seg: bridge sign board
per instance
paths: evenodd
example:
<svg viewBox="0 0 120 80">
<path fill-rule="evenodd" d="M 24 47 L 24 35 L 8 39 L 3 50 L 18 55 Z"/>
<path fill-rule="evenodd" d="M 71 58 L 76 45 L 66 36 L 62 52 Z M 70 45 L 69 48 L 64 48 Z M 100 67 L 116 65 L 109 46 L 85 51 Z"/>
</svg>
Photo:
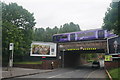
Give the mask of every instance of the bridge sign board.
<svg viewBox="0 0 120 80">
<path fill-rule="evenodd" d="M 108 44 L 107 43 L 108 47 L 108 52 L 109 54 L 113 54 L 120 53 L 120 37 L 112 37 L 114 38 L 110 38 L 107 40 Z"/>
<path fill-rule="evenodd" d="M 32 42 L 31 47 L 31 51 L 30 56 L 35 56 L 48 57 L 56 57 L 56 43 L 46 42 Z"/>
<path fill-rule="evenodd" d="M 105 55 L 105 61 L 112 61 L 112 55 Z"/>
</svg>

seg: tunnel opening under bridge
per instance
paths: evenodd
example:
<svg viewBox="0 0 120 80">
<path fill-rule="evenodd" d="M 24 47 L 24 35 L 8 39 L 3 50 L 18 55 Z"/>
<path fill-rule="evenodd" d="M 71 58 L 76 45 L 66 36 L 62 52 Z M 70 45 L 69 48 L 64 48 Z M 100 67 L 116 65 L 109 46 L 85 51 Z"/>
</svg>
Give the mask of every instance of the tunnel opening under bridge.
<svg viewBox="0 0 120 80">
<path fill-rule="evenodd" d="M 81 66 L 86 63 L 87 63 L 87 62 L 86 58 L 88 54 L 98 55 L 102 54 L 102 56 L 105 52 L 105 50 L 104 49 L 101 49 L 97 50 L 73 50 L 67 51 L 69 50 L 63 51 L 61 51 L 62 57 L 62 67 L 66 68 L 70 67 L 68 68 L 73 67 L 71 68 L 75 67 L 73 68 L 80 66 Z M 95 57 L 98 58 L 98 57 L 99 56 Z"/>
</svg>

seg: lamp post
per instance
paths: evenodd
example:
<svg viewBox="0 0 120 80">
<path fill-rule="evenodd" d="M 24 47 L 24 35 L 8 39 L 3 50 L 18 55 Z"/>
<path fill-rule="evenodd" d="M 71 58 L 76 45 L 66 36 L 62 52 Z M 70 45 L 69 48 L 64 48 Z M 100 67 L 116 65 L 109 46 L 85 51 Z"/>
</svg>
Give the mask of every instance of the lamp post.
<svg viewBox="0 0 120 80">
<path fill-rule="evenodd" d="M 64 69 L 64 53 L 65 49 L 63 49 L 63 55 L 62 66 Z"/>
<path fill-rule="evenodd" d="M 63 49 L 65 47 L 63 45 L 59 45 L 59 48 L 62 48 L 62 64 L 62 68 L 64 68 L 64 53 L 65 49 Z"/>
</svg>

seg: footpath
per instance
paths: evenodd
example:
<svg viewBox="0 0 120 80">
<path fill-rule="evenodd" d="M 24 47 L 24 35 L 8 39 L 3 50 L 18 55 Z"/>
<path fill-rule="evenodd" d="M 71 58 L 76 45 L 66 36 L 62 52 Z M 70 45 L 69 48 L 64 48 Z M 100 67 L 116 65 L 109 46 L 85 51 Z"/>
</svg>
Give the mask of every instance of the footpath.
<svg viewBox="0 0 120 80">
<path fill-rule="evenodd" d="M 6 69 L 8 68 L 2 68 L 2 79 L 4 79 L 11 78 L 24 76 L 37 74 L 49 72 L 52 72 L 54 70 L 49 70 L 35 69 L 21 68 L 14 67 L 8 70 Z"/>
</svg>

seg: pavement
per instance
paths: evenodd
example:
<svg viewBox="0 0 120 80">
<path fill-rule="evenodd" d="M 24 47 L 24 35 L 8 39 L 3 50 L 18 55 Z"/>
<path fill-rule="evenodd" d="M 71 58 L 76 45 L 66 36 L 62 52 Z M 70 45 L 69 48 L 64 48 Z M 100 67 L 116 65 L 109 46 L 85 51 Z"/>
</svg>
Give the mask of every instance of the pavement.
<svg viewBox="0 0 120 80">
<path fill-rule="evenodd" d="M 55 69 L 51 70 L 46 70 L 38 69 L 34 69 L 22 68 L 14 67 L 10 69 L 11 68 L 8 69 L 4 67 L 3 69 L 2 67 L 2 79 L 12 78 L 17 77 L 25 76 L 38 74 L 43 73 L 51 72 Z"/>
<path fill-rule="evenodd" d="M 88 72 L 87 78 L 93 78 L 93 77 L 97 78 L 98 77 L 103 78 L 104 75 L 106 75 L 102 73 L 104 72 L 100 70 L 92 70 L 90 66 L 92 66 L 90 64 L 86 64 L 82 67 L 81 67 L 76 70 L 70 71 L 68 68 L 68 75 L 66 72 L 66 68 L 64 71 L 64 68 L 62 73 L 58 72 L 62 70 L 59 68 L 60 69 L 56 69 L 50 70 L 51 69 L 47 70 L 39 69 L 35 69 L 21 68 L 15 67 L 7 69 L 8 68 L 4 67 L 2 69 L 2 79 L 8 79 L 18 77 L 28 77 L 26 76 L 30 77 L 28 76 L 32 77 L 36 76 L 35 77 L 37 76 L 38 77 L 42 77 L 46 76 L 44 77 L 48 76 L 49 77 L 50 76 L 51 77 L 52 74 L 50 73 L 50 75 L 49 75 L 48 71 L 49 72 L 52 72 L 54 77 L 54 75 L 57 75 L 57 77 L 60 77 L 58 76 L 63 77 L 66 76 L 64 77 L 68 76 L 69 78 L 69 75 L 76 76 L 74 77 L 81 77 L 78 75 L 78 76 L 76 75 L 79 74 L 81 73 L 79 72 L 82 72 L 81 75 L 82 73 L 83 75 L 83 71 L 86 75 Z M 58 73 L 62 74 L 65 73 L 64 76 L 62 76 L 64 75 L 60 76 Z M 88 66 L 89 67 L 84 68 L 84 66 Z M 95 74 L 97 73 L 101 73 L 99 75 Z M 42 75 L 41 73 L 46 73 Z M 74 75 L 72 75 L 73 74 L 71 73 L 76 74 Z M 102 77 L 99 76 L 101 75 Z M 70 72 L 71 74 L 69 74 Z"/>
</svg>

